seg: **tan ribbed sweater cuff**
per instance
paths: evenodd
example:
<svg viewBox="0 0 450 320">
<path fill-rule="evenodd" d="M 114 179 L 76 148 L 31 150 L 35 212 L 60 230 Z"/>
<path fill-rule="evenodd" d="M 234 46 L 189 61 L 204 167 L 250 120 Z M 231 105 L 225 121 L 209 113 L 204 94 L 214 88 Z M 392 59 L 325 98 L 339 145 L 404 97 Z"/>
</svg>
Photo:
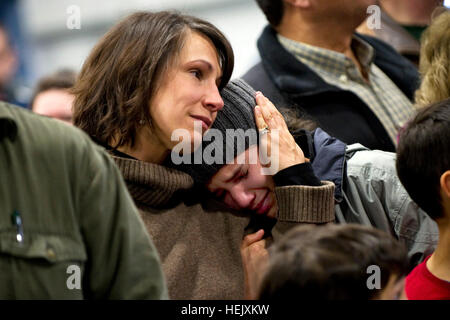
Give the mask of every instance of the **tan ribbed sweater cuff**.
<svg viewBox="0 0 450 320">
<path fill-rule="evenodd" d="M 310 186 L 287 186 L 274 188 L 277 199 L 279 209 L 278 216 L 279 221 L 310 223 L 325 223 L 334 221 L 335 217 L 334 204 L 334 191 L 335 187 L 334 183 L 327 181 L 322 181 L 323 185 L 318 187 Z"/>
</svg>

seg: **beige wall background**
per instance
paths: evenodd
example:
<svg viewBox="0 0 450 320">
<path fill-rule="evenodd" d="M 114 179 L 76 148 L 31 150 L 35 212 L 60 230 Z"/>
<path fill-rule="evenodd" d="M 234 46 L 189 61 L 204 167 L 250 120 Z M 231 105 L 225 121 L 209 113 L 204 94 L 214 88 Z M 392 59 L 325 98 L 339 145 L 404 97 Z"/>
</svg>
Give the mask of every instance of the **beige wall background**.
<svg viewBox="0 0 450 320">
<path fill-rule="evenodd" d="M 152 10 L 175 9 L 182 12 L 195 15 L 210 21 L 223 31 L 232 44 L 236 57 L 236 66 L 232 77 L 238 77 L 259 60 L 259 55 L 256 48 L 256 41 L 266 23 L 265 18 L 253 0 L 112 0 L 20 0 L 20 11 L 30 49 L 29 55 L 35 79 L 62 67 L 67 67 L 79 70 L 84 60 L 95 43 L 113 24 L 131 12 L 139 10 Z M 81 29 L 67 29 L 68 8 L 74 5 L 80 9 Z"/>
</svg>

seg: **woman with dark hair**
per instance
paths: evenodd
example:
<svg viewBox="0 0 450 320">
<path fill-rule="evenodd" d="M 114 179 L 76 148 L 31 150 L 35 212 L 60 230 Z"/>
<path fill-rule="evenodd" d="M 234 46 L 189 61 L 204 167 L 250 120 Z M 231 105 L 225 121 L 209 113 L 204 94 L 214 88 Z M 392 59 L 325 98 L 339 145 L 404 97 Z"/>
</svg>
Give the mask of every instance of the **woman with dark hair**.
<svg viewBox="0 0 450 320">
<path fill-rule="evenodd" d="M 174 141 L 173 134 L 177 129 L 186 132 L 182 142 L 195 146 L 212 124 L 223 104 L 219 91 L 228 83 L 233 69 L 234 57 L 230 44 L 221 32 L 210 23 L 197 18 L 173 12 L 139 12 L 131 15 L 113 27 L 98 43 L 88 57 L 74 87 L 74 124 L 84 130 L 96 141 L 108 149 L 119 167 L 135 202 L 159 252 L 168 284 L 170 298 L 178 299 L 233 299 L 243 297 L 243 279 L 239 248 L 248 218 L 222 211 L 214 207 L 209 210 L 191 196 L 192 178 L 185 173 L 166 167 L 165 162 L 179 140 Z"/>
<path fill-rule="evenodd" d="M 209 127 L 224 104 L 218 92 L 230 79 L 234 64 L 234 58 L 231 46 L 221 32 L 208 22 L 192 17 L 170 12 L 140 12 L 129 16 L 111 29 L 98 43 L 85 62 L 73 91 L 76 96 L 74 104 L 74 123 L 99 142 L 146 162 L 161 163 L 175 142 L 170 141 L 171 129 L 186 128 L 193 134 L 194 120 L 201 121 L 204 128 Z"/>
</svg>

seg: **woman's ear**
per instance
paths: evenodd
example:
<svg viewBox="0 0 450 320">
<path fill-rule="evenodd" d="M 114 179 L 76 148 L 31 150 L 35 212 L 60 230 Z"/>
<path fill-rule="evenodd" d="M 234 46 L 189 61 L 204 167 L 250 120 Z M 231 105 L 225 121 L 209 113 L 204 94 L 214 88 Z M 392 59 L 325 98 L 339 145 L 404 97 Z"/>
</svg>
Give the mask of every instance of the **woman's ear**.
<svg viewBox="0 0 450 320">
<path fill-rule="evenodd" d="M 450 198 L 450 170 L 448 170 L 442 174 L 440 180 L 440 184 L 441 190 L 444 196 L 446 196 L 449 200 Z"/>
</svg>

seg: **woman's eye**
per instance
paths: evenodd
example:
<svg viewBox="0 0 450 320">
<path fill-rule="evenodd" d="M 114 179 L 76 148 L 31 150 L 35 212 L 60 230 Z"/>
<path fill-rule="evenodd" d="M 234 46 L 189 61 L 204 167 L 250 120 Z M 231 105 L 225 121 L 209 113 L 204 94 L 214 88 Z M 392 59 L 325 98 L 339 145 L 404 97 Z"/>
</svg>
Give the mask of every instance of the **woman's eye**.
<svg viewBox="0 0 450 320">
<path fill-rule="evenodd" d="M 248 170 L 245 170 L 247 171 L 241 173 L 237 178 L 237 181 L 239 181 L 246 178 L 248 175 Z"/>
<path fill-rule="evenodd" d="M 190 71 L 196 78 L 201 79 L 202 75 L 202 72 L 200 70 L 194 69 L 196 70 L 192 70 Z"/>
</svg>

